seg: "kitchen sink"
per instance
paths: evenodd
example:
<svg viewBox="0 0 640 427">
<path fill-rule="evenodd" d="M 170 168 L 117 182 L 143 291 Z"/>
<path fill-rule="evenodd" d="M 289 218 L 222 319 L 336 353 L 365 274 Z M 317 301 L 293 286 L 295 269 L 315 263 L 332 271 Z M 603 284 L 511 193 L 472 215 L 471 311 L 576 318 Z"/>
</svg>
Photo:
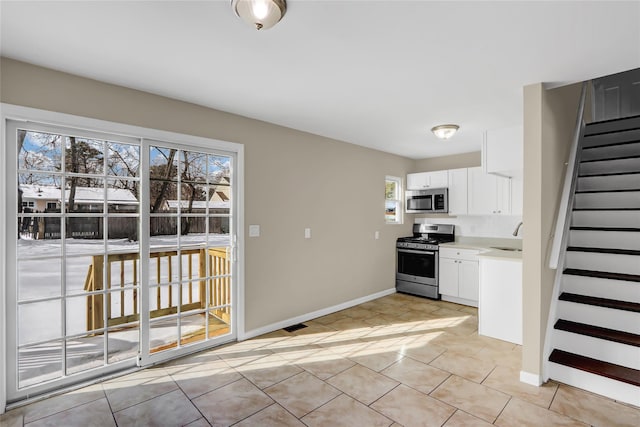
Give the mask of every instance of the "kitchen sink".
<svg viewBox="0 0 640 427">
<path fill-rule="evenodd" d="M 499 250 L 508 251 L 521 252 L 522 250 L 522 249 L 511 247 L 491 247 L 491 249 L 495 249 Z"/>
</svg>

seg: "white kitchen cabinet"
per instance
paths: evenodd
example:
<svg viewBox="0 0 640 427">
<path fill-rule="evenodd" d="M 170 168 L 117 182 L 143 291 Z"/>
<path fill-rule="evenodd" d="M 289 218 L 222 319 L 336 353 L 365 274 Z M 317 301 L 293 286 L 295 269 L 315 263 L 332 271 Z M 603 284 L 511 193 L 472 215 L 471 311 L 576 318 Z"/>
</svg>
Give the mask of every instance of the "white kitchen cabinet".
<svg viewBox="0 0 640 427">
<path fill-rule="evenodd" d="M 479 283 L 479 277 L 478 250 L 469 249 L 447 248 L 441 247 L 439 257 L 439 291 L 443 300 L 478 307 Z"/>
<path fill-rule="evenodd" d="M 517 215 L 521 216 L 523 213 L 523 179 L 520 177 L 513 177 L 511 180 L 511 215 Z"/>
<path fill-rule="evenodd" d="M 449 215 L 466 215 L 468 212 L 468 205 L 467 201 L 468 185 L 467 181 L 468 177 L 467 168 L 460 169 L 448 170 L 448 190 Z"/>
<path fill-rule="evenodd" d="M 509 177 L 522 176 L 523 164 L 523 127 L 514 127 L 490 130 L 485 133 L 482 150 L 482 167 L 486 173 Z"/>
<path fill-rule="evenodd" d="M 510 178 L 485 173 L 481 167 L 468 168 L 468 214 L 473 215 L 504 214 L 508 215 L 511 214 L 511 182 Z"/>
<path fill-rule="evenodd" d="M 415 173 L 407 174 L 407 190 L 417 190 L 433 188 L 443 188 L 448 187 L 448 173 L 447 169 L 442 171 Z"/>
<path fill-rule="evenodd" d="M 479 257 L 480 271 L 479 275 L 480 281 L 479 291 L 478 314 L 479 318 L 478 329 L 479 334 L 522 345 L 522 261 L 518 259 L 500 259 Z"/>
</svg>

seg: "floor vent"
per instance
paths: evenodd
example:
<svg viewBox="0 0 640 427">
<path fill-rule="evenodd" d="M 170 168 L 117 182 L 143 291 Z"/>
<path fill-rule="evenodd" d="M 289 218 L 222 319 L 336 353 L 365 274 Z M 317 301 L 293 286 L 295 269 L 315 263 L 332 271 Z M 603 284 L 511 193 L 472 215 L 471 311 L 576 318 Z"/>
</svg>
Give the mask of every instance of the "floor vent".
<svg viewBox="0 0 640 427">
<path fill-rule="evenodd" d="M 293 325 L 283 328 L 284 330 L 291 333 L 296 331 L 307 327 L 308 326 L 302 323 L 300 323 L 298 324 Z"/>
</svg>

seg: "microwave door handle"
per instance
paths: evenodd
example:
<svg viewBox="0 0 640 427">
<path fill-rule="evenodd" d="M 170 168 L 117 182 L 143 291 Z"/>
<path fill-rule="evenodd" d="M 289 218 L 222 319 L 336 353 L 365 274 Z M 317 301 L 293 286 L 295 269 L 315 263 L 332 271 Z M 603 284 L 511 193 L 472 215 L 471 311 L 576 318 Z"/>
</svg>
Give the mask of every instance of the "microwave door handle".
<svg viewBox="0 0 640 427">
<path fill-rule="evenodd" d="M 435 255 L 435 252 L 429 251 L 411 250 L 398 249 L 398 252 L 408 253 L 419 254 L 431 255 Z"/>
</svg>

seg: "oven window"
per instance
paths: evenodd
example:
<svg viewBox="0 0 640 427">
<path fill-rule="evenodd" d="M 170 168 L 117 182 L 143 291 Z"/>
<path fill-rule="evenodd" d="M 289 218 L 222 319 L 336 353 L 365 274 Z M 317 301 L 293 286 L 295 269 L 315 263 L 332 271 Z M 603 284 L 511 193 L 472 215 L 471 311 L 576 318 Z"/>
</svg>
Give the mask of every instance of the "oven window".
<svg viewBox="0 0 640 427">
<path fill-rule="evenodd" d="M 436 265 L 437 259 L 434 252 L 424 251 L 406 251 L 399 249 L 397 253 L 398 257 L 398 273 L 429 278 L 435 278 Z"/>
</svg>

